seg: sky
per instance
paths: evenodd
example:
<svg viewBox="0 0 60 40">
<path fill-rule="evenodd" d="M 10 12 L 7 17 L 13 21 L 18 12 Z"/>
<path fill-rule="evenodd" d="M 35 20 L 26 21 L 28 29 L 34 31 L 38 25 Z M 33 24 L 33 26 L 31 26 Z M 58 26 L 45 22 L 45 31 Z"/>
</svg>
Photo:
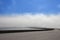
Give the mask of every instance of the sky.
<svg viewBox="0 0 60 40">
<path fill-rule="evenodd" d="M 56 28 L 60 28 L 60 0 L 0 0 L 0 27 L 50 27 L 51 28 L 52 27 Z"/>
</svg>

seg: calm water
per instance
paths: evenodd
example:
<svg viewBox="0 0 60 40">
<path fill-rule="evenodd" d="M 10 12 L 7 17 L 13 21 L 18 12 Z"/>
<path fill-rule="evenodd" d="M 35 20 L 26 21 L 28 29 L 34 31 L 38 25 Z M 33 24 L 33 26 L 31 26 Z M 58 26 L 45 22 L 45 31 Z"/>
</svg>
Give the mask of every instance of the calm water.
<svg viewBox="0 0 60 40">
<path fill-rule="evenodd" d="M 27 27 L 3 27 L 3 28 L 0 28 L 0 30 L 38 30 L 38 29 L 35 29 L 35 28 L 27 28 Z M 39 29 L 39 30 L 41 30 Z"/>
</svg>

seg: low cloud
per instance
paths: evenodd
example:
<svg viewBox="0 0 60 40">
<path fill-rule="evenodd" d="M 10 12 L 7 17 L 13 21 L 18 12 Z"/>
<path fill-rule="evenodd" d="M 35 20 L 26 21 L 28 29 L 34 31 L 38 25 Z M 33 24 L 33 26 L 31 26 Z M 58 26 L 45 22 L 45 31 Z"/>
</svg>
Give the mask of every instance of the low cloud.
<svg viewBox="0 0 60 40">
<path fill-rule="evenodd" d="M 15 15 L 14 14 L 10 16 L 0 16 L 0 27 L 49 27 L 49 28 L 60 28 L 60 14 L 59 15 L 54 15 L 55 14 L 45 15 L 45 14 L 41 14 L 42 13 L 38 14 L 36 13 L 34 16 L 33 14 L 24 14 L 24 15 L 19 14 L 19 15 Z M 14 16 L 13 15 L 14 15 Z"/>
</svg>

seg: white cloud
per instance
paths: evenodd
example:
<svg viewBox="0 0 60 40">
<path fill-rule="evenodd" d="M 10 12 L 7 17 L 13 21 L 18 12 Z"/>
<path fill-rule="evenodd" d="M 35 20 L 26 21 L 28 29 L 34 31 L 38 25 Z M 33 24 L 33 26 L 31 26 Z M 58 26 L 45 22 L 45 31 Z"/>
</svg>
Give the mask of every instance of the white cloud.
<svg viewBox="0 0 60 40">
<path fill-rule="evenodd" d="M 39 14 L 34 14 L 36 15 L 28 14 L 20 15 L 22 14 L 18 15 L 12 16 L 0 16 L 0 27 L 49 27 L 60 28 L 60 14 L 58 15 L 56 15 L 52 14 L 48 16 L 49 15 Z"/>
</svg>

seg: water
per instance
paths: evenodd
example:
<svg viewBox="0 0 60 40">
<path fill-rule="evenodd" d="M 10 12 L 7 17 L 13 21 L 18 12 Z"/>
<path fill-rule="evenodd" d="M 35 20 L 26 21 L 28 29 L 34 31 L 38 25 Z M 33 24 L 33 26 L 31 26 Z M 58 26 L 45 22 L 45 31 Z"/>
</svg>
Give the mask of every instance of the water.
<svg viewBox="0 0 60 40">
<path fill-rule="evenodd" d="M 43 30 L 41 29 L 37 29 L 33 28 L 21 27 L 2 27 L 4 28 L 0 28 L 0 30 Z"/>
</svg>

